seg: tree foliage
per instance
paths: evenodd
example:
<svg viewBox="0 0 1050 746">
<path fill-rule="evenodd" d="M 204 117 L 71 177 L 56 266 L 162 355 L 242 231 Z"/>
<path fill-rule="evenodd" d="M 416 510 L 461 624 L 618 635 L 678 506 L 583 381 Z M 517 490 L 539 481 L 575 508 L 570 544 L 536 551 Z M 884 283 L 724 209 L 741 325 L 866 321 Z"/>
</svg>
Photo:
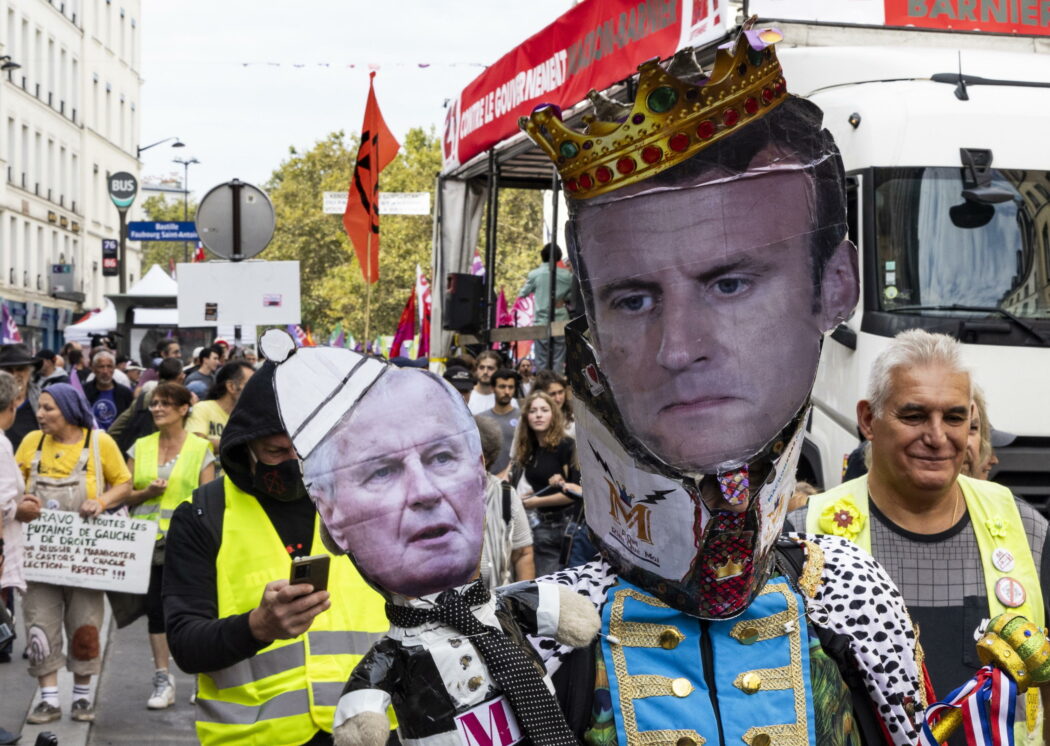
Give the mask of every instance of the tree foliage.
<svg viewBox="0 0 1050 746">
<path fill-rule="evenodd" d="M 277 226 L 273 241 L 260 258 L 300 260 L 303 323 L 315 331 L 315 338 L 322 339 L 339 323 L 356 339 L 364 339 L 367 287 L 338 215 L 323 214 L 323 191 L 345 191 L 351 179 L 359 138 L 335 131 L 303 153 L 290 148 L 289 157 L 278 166 L 265 186 L 275 206 Z M 429 216 L 385 215 L 381 217 L 380 280 L 371 288 L 371 335 L 392 334 L 414 284 L 417 263 L 429 275 L 431 259 L 433 222 Z M 542 207 L 540 193 L 509 189 L 501 195 L 498 237 L 497 284 L 505 284 L 511 301 L 529 269 L 538 262 L 538 249 L 542 242 Z M 441 167 L 440 140 L 433 130 L 413 129 L 404 136 L 398 156 L 380 175 L 380 188 L 388 192 L 430 192 L 433 206 L 436 177 Z M 483 253 L 483 236 L 478 241 Z M 441 284 L 443 278 L 431 278 Z"/>
<path fill-rule="evenodd" d="M 192 242 L 150 242 L 142 242 L 142 263 L 141 275 L 145 275 L 153 264 L 159 264 L 165 271 L 169 270 L 171 259 L 176 263 L 187 261 L 187 253 L 190 258 L 197 245 Z M 170 200 L 166 194 L 155 194 L 144 200 L 142 207 L 150 221 L 163 222 L 184 221 L 184 207 L 181 196 Z M 188 204 L 187 220 L 192 221 L 196 215 L 197 203 L 191 200 Z"/>
<path fill-rule="evenodd" d="M 518 189 L 502 189 L 500 193 L 497 215 L 496 268 L 496 289 L 497 295 L 502 287 L 505 291 L 509 307 L 513 306 L 514 300 L 529 271 L 540 264 L 540 250 L 545 241 L 543 234 L 543 192 L 538 190 Z M 479 231 L 478 250 L 481 257 L 485 256 L 485 229 Z"/>
</svg>

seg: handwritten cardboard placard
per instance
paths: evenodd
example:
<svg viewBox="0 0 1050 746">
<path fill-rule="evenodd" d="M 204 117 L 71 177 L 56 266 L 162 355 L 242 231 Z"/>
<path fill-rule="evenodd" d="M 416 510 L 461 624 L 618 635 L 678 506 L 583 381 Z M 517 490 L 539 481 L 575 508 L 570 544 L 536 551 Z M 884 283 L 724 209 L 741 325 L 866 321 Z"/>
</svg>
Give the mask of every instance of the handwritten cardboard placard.
<svg viewBox="0 0 1050 746">
<path fill-rule="evenodd" d="M 43 509 L 39 518 L 25 525 L 25 578 L 30 581 L 103 590 L 143 594 L 147 592 L 157 527 L 154 522 L 105 514 L 91 519 L 83 519 L 75 512 Z"/>
</svg>

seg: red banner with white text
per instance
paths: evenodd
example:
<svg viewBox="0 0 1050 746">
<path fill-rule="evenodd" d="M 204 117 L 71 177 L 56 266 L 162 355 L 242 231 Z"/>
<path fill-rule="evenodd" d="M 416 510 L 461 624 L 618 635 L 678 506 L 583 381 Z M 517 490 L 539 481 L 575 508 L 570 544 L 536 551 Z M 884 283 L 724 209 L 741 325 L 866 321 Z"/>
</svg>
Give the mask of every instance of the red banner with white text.
<svg viewBox="0 0 1050 746">
<path fill-rule="evenodd" d="M 667 58 L 682 46 L 701 46 L 726 35 L 730 13 L 726 0 L 585 0 L 497 61 L 463 90 L 458 98 L 451 103 L 446 118 L 443 147 L 445 169 L 454 168 L 518 131 L 518 117 L 527 115 L 540 103 L 551 103 L 566 109 L 580 102 L 591 89 L 602 90 L 634 73 L 641 62 L 654 57 Z"/>
<path fill-rule="evenodd" d="M 784 21 L 814 21 L 831 24 L 837 23 L 953 31 L 1007 34 L 1019 36 L 1050 36 L 1050 1 L 1044 0 L 750 0 L 749 11 L 765 19 Z"/>
</svg>

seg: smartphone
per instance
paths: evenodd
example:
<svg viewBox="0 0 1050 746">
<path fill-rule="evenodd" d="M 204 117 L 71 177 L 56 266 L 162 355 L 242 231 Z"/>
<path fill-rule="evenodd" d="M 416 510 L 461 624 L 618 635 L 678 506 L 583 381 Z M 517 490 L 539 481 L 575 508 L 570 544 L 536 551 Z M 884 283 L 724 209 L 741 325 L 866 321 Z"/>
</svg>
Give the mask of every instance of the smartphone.
<svg viewBox="0 0 1050 746">
<path fill-rule="evenodd" d="M 327 590 L 330 561 L 330 555 L 324 554 L 297 558 L 292 559 L 290 584 L 308 584 L 313 586 L 314 591 Z"/>
</svg>

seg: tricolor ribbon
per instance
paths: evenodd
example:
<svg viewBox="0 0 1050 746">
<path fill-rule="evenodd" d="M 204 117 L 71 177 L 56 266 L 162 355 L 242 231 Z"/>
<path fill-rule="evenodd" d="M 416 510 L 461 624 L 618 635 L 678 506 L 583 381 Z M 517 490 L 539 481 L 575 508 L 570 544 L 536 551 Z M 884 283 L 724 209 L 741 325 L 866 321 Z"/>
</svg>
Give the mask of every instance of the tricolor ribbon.
<svg viewBox="0 0 1050 746">
<path fill-rule="evenodd" d="M 925 712 L 918 746 L 937 746 L 938 742 L 933 735 L 930 724 L 953 709 L 961 709 L 963 723 L 968 743 L 974 746 L 1014 746 L 1013 730 L 1017 693 L 1016 683 L 1001 670 L 987 665 L 978 671 L 972 679 L 951 693 L 945 700 L 930 705 Z"/>
</svg>

